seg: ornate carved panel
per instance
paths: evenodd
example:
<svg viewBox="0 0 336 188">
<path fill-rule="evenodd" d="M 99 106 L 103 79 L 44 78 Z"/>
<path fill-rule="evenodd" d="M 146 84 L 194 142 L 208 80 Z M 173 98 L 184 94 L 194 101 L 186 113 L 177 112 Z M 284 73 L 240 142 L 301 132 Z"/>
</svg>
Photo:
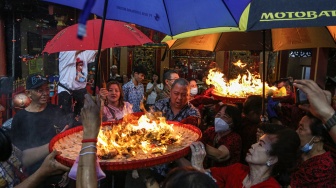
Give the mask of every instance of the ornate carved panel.
<svg viewBox="0 0 336 188">
<path fill-rule="evenodd" d="M 136 47 L 135 46 L 133 53 L 133 66 L 142 65 L 147 69 L 147 73 L 148 73 L 145 78 L 146 79 L 150 79 L 152 78 L 152 74 L 156 69 L 156 51 L 154 48 Z"/>
</svg>

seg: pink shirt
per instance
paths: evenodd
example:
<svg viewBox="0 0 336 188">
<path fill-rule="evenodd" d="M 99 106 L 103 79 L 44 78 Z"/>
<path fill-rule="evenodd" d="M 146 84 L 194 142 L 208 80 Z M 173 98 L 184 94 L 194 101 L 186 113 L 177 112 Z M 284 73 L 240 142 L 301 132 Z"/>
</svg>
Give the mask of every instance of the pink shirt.
<svg viewBox="0 0 336 188">
<path fill-rule="evenodd" d="M 128 114 L 133 113 L 132 106 L 130 103 L 126 102 L 124 102 L 124 107 L 122 109 L 118 108 L 117 108 L 111 105 L 105 106 L 104 105 L 103 116 L 105 121 L 110 121 L 122 119 L 124 116 L 124 115 Z"/>
</svg>

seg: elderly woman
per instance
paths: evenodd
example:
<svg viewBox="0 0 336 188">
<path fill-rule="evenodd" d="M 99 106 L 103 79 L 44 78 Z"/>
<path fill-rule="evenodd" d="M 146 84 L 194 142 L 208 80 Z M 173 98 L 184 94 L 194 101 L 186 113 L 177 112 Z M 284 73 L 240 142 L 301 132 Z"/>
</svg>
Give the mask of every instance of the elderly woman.
<svg viewBox="0 0 336 188">
<path fill-rule="evenodd" d="M 240 116 L 241 112 L 237 106 L 232 104 L 226 104 L 220 106 L 219 110 L 215 117 L 214 126 L 207 129 L 203 134 L 202 141 L 205 145 L 207 156 L 209 160 L 209 167 L 218 166 L 227 166 L 236 163 L 240 161 L 241 147 L 241 139 L 240 135 L 235 132 L 235 128 L 239 126 L 240 122 Z"/>
<path fill-rule="evenodd" d="M 210 175 L 212 175 L 219 187 L 261 187 L 280 187 L 280 184 L 272 176 L 287 172 L 287 170 L 295 164 L 297 153 L 300 143 L 300 139 L 294 130 L 286 128 L 286 129 L 278 131 L 272 134 L 264 134 L 257 143 L 252 145 L 247 154 L 245 159 L 248 164 L 248 166 L 238 163 L 225 167 L 215 167 L 205 170 L 203 167 L 203 160 L 206 154 L 204 146 L 201 142 L 196 142 L 191 145 L 192 155 L 191 162 L 194 167 Z"/>
<path fill-rule="evenodd" d="M 334 187 L 336 184 L 336 170 L 335 165 L 330 153 L 324 150 L 324 143 L 331 139 L 328 134 L 321 121 L 315 117 L 309 114 L 308 114 L 302 118 L 299 124 L 297 131 L 301 141 L 301 162 L 296 170 L 292 175 L 291 182 L 291 187 Z"/>
<path fill-rule="evenodd" d="M 122 119 L 124 115 L 131 113 L 133 113 L 132 109 L 132 105 L 129 103 L 124 101 L 123 92 L 121 88 L 120 83 L 116 81 L 111 81 L 107 83 L 107 88 L 101 88 L 100 91 L 100 95 L 103 100 L 105 100 L 105 104 L 103 112 L 103 121 L 112 121 Z"/>
</svg>

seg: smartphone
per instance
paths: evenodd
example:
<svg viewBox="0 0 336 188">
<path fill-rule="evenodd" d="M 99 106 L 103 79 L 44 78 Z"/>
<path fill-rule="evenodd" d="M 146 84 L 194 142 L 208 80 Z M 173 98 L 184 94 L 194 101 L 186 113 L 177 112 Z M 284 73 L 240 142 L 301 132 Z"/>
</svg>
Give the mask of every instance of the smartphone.
<svg viewBox="0 0 336 188">
<path fill-rule="evenodd" d="M 297 105 L 302 104 L 307 104 L 309 103 L 306 93 L 305 93 L 299 89 L 297 88 L 295 88 L 295 102 Z"/>
</svg>

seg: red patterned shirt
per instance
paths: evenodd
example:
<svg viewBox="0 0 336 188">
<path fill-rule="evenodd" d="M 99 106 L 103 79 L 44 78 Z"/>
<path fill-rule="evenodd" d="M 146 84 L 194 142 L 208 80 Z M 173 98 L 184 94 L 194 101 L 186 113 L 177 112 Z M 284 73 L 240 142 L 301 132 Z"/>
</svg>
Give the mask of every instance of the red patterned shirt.
<svg viewBox="0 0 336 188">
<path fill-rule="evenodd" d="M 330 152 L 324 152 L 326 153 L 311 158 L 303 162 L 299 165 L 297 170 L 292 174 L 291 179 L 291 186 L 292 188 L 299 187 L 309 187 L 313 188 L 318 187 L 323 187 L 327 188 L 336 187 L 336 170 L 334 162 L 331 156 Z"/>
<path fill-rule="evenodd" d="M 299 165 L 297 170 L 292 174 L 291 181 L 291 187 L 336 187 L 336 170 L 334 162 L 331 156 L 330 152 L 325 152 L 324 154 L 313 157 L 303 162 Z"/>
<path fill-rule="evenodd" d="M 230 132 L 230 133 L 221 137 L 217 142 L 216 144 L 215 139 L 216 133 L 214 127 L 210 127 L 203 133 L 202 142 L 211 146 L 217 148 L 222 145 L 224 145 L 228 149 L 230 153 L 230 157 L 228 160 L 221 162 L 214 162 L 207 167 L 220 166 L 226 166 L 239 162 L 240 160 L 241 149 L 242 145 L 241 138 L 238 134 L 234 132 Z"/>
</svg>

